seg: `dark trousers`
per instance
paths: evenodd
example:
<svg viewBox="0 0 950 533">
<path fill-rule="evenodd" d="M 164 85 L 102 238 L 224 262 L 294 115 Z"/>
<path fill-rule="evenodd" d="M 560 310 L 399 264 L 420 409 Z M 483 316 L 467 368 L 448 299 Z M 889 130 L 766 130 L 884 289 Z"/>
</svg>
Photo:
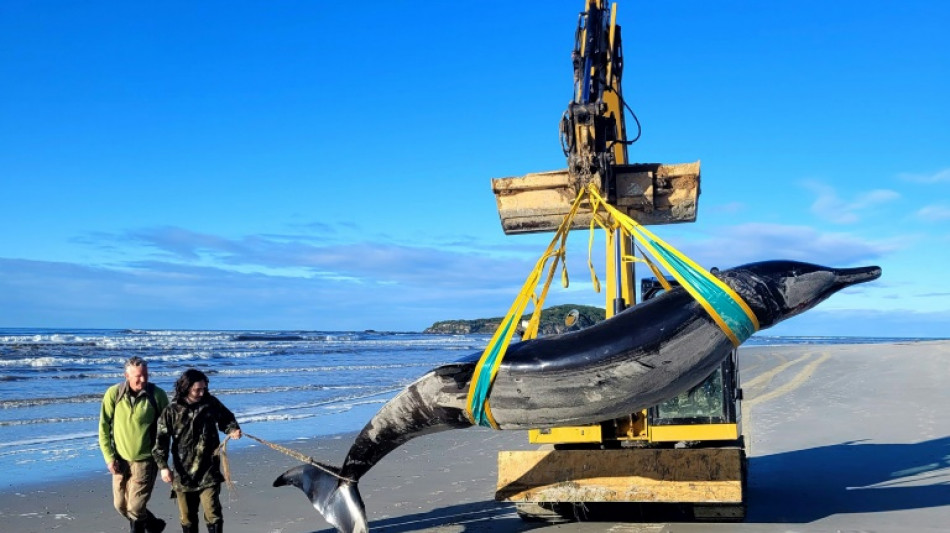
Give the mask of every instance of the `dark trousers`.
<svg viewBox="0 0 950 533">
<path fill-rule="evenodd" d="M 185 526 L 198 525 L 198 509 L 200 505 L 203 510 L 206 524 L 215 524 L 222 521 L 222 509 L 220 501 L 220 492 L 221 484 L 219 483 L 211 487 L 187 492 L 176 492 L 181 524 Z"/>
</svg>

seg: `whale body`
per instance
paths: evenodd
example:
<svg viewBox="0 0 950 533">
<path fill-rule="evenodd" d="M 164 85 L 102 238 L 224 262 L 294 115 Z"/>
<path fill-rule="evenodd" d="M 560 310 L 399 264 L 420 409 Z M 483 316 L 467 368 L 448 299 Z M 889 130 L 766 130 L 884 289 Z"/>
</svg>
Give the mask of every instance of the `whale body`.
<svg viewBox="0 0 950 533">
<path fill-rule="evenodd" d="M 495 377 L 488 398 L 493 418 L 499 429 L 540 429 L 561 426 L 592 424 L 625 416 L 672 398 L 702 382 L 735 347 L 709 315 L 683 288 L 676 288 L 585 329 L 510 345 Z M 359 479 L 393 449 L 420 435 L 473 426 L 465 412 L 469 385 L 481 352 L 429 371 L 386 403 L 359 433 L 341 467 L 302 465 L 289 470 L 276 479 L 273 486 L 294 485 L 302 490 L 325 519 L 343 533 L 364 533 L 369 529 L 358 487 Z M 879 278 L 882 270 L 877 266 L 837 269 L 793 261 L 762 261 L 715 273 L 744 300 L 758 319 L 760 330 L 808 310 L 845 287 Z"/>
</svg>

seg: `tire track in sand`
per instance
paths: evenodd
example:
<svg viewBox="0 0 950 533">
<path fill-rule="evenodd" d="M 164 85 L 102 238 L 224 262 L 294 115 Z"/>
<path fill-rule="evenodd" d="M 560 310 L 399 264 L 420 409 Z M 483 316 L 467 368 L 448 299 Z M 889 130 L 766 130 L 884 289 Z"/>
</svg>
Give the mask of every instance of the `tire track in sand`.
<svg viewBox="0 0 950 533">
<path fill-rule="evenodd" d="M 743 400 L 741 405 L 743 434 L 751 429 L 752 408 L 755 406 L 792 392 L 808 381 L 820 365 L 830 358 L 830 353 L 824 352 L 816 359 L 807 364 L 793 377 L 786 383 L 766 393 L 747 400 Z M 742 384 L 742 388 L 750 387 L 766 387 L 777 376 L 792 366 L 803 362 L 812 357 L 813 353 L 807 353 L 802 356 L 784 363 L 769 371 L 759 375 L 747 382 Z M 747 434 L 746 439 L 747 453 L 751 455 L 753 439 Z"/>
<path fill-rule="evenodd" d="M 749 400 L 743 402 L 745 407 L 749 408 L 789 393 L 795 390 L 805 383 L 814 373 L 817 368 L 824 362 L 830 358 L 830 354 L 825 351 L 821 356 L 807 364 L 799 373 L 786 383 L 776 388 L 765 394 L 757 396 Z M 761 381 L 768 383 L 777 375 L 785 370 L 794 364 L 801 362 L 810 357 L 813 354 L 807 354 L 801 357 L 783 364 L 769 372 L 759 375 L 747 384 L 749 386 L 756 386 Z"/>
</svg>

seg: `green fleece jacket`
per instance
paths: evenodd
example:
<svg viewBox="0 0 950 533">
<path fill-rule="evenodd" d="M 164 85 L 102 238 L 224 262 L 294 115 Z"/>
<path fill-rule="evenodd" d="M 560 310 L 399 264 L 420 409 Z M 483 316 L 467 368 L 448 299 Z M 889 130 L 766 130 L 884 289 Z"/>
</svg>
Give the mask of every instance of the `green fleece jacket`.
<svg viewBox="0 0 950 533">
<path fill-rule="evenodd" d="M 145 386 L 151 390 L 155 403 L 149 401 L 145 388 L 137 395 L 128 389 L 128 383 L 120 383 L 109 388 L 103 396 L 99 425 L 99 445 L 106 463 L 110 463 L 118 457 L 130 461 L 140 461 L 151 459 L 152 448 L 154 444 L 157 420 L 169 402 L 166 392 L 150 383 Z"/>
</svg>

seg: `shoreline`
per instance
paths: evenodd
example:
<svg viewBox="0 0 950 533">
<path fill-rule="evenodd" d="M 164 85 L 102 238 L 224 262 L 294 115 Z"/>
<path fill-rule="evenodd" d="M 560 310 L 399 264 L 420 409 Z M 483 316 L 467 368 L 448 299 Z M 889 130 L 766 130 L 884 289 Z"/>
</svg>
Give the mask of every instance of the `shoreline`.
<svg viewBox="0 0 950 533">
<path fill-rule="evenodd" d="M 748 511 L 745 523 L 719 524 L 684 522 L 585 522 L 548 526 L 520 521 L 510 503 L 493 501 L 497 471 L 497 451 L 534 448 L 523 431 L 496 431 L 480 428 L 449 431 L 412 440 L 387 456 L 359 482 L 371 530 L 453 533 L 516 532 L 552 527 L 579 533 L 625 528 L 630 531 L 812 531 L 857 530 L 892 531 L 942 531 L 950 524 L 950 404 L 950 340 L 884 344 L 753 346 L 740 349 L 740 376 L 745 397 L 740 411 L 749 454 Z M 221 491 L 228 533 L 333 531 L 298 490 L 291 487 L 272 488 L 271 481 L 298 461 L 246 438 L 228 451 L 236 492 Z M 101 474 L 18 487 L 7 481 L 0 488 L 0 520 L 5 530 L 26 533 L 35 531 L 104 532 L 128 527 L 112 508 L 110 479 L 104 468 Z M 324 438 L 284 441 L 280 443 L 323 462 L 340 465 L 356 433 L 346 433 Z M 177 530 L 177 510 L 165 484 L 158 481 L 149 509 L 168 522 L 168 531 Z"/>
</svg>

